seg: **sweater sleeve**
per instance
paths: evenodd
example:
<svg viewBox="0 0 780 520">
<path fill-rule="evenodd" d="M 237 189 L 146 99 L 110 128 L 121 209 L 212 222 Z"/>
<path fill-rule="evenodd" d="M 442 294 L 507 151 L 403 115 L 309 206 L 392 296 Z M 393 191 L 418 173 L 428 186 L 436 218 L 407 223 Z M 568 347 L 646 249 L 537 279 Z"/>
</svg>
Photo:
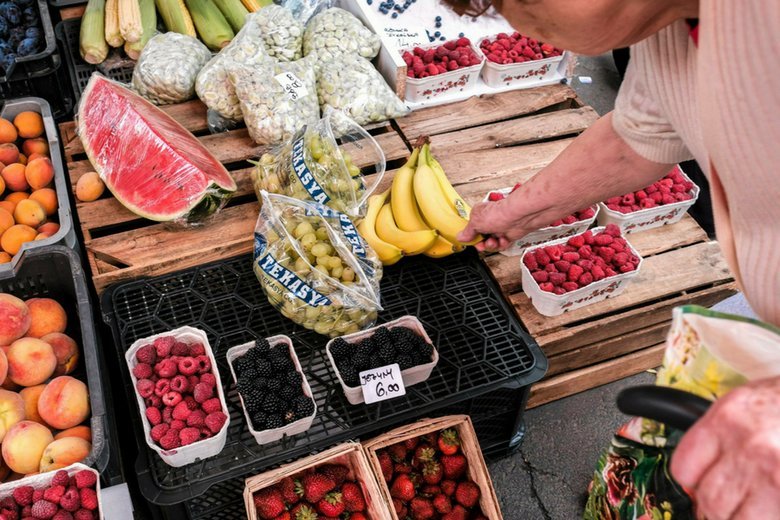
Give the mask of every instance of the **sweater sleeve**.
<svg viewBox="0 0 780 520">
<path fill-rule="evenodd" d="M 624 80 L 619 90 L 612 118 L 614 129 L 636 153 L 653 162 L 673 164 L 691 159 L 692 155 L 666 117 L 659 103 L 652 94 L 650 82 L 654 76 L 646 55 L 648 50 L 640 44 L 631 48 L 631 56 Z"/>
</svg>

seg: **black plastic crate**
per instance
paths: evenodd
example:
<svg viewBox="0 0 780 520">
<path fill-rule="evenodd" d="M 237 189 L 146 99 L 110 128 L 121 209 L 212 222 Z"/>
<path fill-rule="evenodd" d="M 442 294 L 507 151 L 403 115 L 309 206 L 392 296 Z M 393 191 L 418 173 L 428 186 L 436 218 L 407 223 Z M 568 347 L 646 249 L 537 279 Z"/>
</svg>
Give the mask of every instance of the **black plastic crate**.
<svg viewBox="0 0 780 520">
<path fill-rule="evenodd" d="M 62 246 L 48 246 L 26 251 L 14 271 L 0 272 L 0 292 L 12 294 L 24 300 L 35 297 L 53 298 L 63 306 L 69 319 L 65 333 L 76 340 L 80 347 L 82 356 L 76 371 L 70 375 L 86 382 L 89 390 L 91 410 L 92 449 L 83 463 L 94 467 L 101 472 L 106 468 L 109 458 L 109 434 L 104 397 L 100 355 L 96 346 L 96 336 L 91 308 L 84 273 L 78 257 L 74 251 Z"/>
<path fill-rule="evenodd" d="M 52 72 L 57 66 L 58 57 L 55 52 L 57 49 L 57 44 L 48 7 L 46 0 L 37 0 L 37 5 L 46 47 L 41 52 L 23 57 L 17 57 L 14 64 L 11 68 L 3 73 L 6 75 L 0 75 L 0 84 L 15 81 L 23 77 L 38 76 Z M 20 95 L 38 95 L 33 93 L 28 92 Z"/>
<path fill-rule="evenodd" d="M 53 65 L 51 69 L 29 73 L 17 70 L 9 81 L 0 81 L 0 101 L 32 96 L 44 99 L 48 102 L 54 120 L 61 121 L 71 117 L 74 104 L 74 100 L 65 65 L 61 61 L 59 54 L 51 55 Z"/>
<path fill-rule="evenodd" d="M 61 8 L 76 5 L 86 4 L 87 2 L 84 0 L 49 0 L 50 5 L 57 8 Z"/>
<path fill-rule="evenodd" d="M 218 455 L 180 468 L 170 468 L 145 444 L 136 406 L 132 413 L 140 455 L 135 464 L 143 497 L 155 504 L 169 505 L 193 499 L 218 483 L 252 474 L 290 459 L 294 459 L 342 441 L 403 424 L 503 388 L 522 389 L 539 380 L 546 370 L 547 360 L 531 337 L 524 331 L 476 253 L 471 251 L 436 261 L 414 256 L 386 269 L 381 285 L 384 310 L 379 317 L 381 323 L 410 313 L 421 320 L 440 353 L 440 361 L 427 381 L 410 388 L 405 396 L 373 405 L 349 405 L 323 351 L 327 338 L 300 327 L 283 317 L 268 303 L 253 272 L 249 255 L 147 280 L 129 282 L 110 288 L 102 297 L 104 317 L 111 326 L 120 360 L 134 340 L 188 324 L 206 330 L 222 375 L 229 372 L 224 356 L 228 348 L 254 339 L 280 334 L 290 335 L 317 402 L 318 414 L 309 432 L 259 447 L 250 435 L 231 378 L 223 377 L 230 415 L 230 425 L 225 449 Z M 135 403 L 134 392 L 126 365 L 121 364 L 128 400 Z M 522 413 L 523 400 L 515 403 L 515 415 Z"/>
</svg>

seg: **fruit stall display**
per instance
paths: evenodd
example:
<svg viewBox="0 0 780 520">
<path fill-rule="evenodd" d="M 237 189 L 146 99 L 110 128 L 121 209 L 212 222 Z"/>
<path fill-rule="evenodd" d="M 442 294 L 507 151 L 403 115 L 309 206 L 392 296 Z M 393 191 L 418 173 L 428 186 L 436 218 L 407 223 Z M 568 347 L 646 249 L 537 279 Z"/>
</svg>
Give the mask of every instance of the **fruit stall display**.
<svg viewBox="0 0 780 520">
<path fill-rule="evenodd" d="M 47 3 L 42 0 L 35 1 L 27 0 L 10 0 L 0 4 L 0 84 L 14 77 L 14 71 L 28 73 L 45 69 L 50 63 L 50 58 L 56 48 L 56 44 L 48 9 Z"/>
</svg>

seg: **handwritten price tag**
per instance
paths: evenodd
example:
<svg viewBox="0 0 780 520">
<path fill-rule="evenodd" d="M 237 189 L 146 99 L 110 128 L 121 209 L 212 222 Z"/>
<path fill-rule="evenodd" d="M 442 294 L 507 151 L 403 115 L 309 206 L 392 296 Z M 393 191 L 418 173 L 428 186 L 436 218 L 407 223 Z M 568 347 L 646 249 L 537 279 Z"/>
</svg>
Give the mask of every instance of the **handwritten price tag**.
<svg viewBox="0 0 780 520">
<path fill-rule="evenodd" d="M 292 101 L 295 101 L 301 97 L 306 96 L 308 92 L 301 79 L 294 74 L 289 72 L 282 73 L 275 76 L 276 81 L 280 84 Z"/>
<path fill-rule="evenodd" d="M 360 372 L 359 377 L 363 393 L 365 403 L 369 404 L 405 395 L 405 387 L 402 378 L 400 368 L 398 364 L 394 364 Z"/>
<path fill-rule="evenodd" d="M 426 44 L 428 43 L 428 38 L 425 32 L 425 29 L 421 27 L 408 26 L 403 28 L 385 27 L 384 30 L 385 35 L 395 42 L 398 48 L 402 48 L 412 46 Z"/>
</svg>

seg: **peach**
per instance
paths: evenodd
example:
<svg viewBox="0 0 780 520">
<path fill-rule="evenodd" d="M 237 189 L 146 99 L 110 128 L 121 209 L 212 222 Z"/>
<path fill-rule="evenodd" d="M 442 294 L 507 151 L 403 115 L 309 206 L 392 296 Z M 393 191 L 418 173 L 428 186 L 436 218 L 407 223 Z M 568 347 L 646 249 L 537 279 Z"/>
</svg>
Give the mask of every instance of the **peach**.
<svg viewBox="0 0 780 520">
<path fill-rule="evenodd" d="M 46 233 L 51 236 L 52 236 L 58 232 L 60 228 L 59 224 L 52 222 L 48 222 L 36 228 L 39 233 Z"/>
<path fill-rule="evenodd" d="M 15 391 L 21 388 L 8 377 L 6 377 L 2 384 L 0 384 L 0 388 L 8 390 Z M 10 344 L 5 346 L 0 346 L 0 350 L 5 354 L 6 358 L 6 364 L 7 362 L 7 355 L 10 348 Z"/>
<path fill-rule="evenodd" d="M 7 358 L 4 351 L 0 348 L 0 385 L 4 382 L 7 376 L 8 368 Z"/>
<path fill-rule="evenodd" d="M 0 118 L 0 144 L 10 143 L 14 143 L 16 140 L 18 135 L 16 129 L 12 123 L 6 119 Z"/>
<path fill-rule="evenodd" d="M 42 138 L 34 138 L 25 140 L 22 144 L 22 151 L 28 156 L 28 160 L 32 160 L 32 155 L 37 154 L 40 156 L 48 156 L 49 148 L 48 144 L 46 140 Z"/>
<path fill-rule="evenodd" d="M 12 342 L 7 354 L 8 360 L 8 375 L 15 383 L 26 387 L 38 385 L 42 383 L 52 376 L 57 365 L 57 359 L 51 345 L 39 339 L 26 337 Z"/>
<path fill-rule="evenodd" d="M 24 243 L 33 241 L 38 234 L 36 230 L 29 226 L 25 225 L 17 224 L 8 229 L 0 238 L 0 247 L 10 255 L 15 255 L 21 248 Z"/>
<path fill-rule="evenodd" d="M 62 332 L 66 329 L 67 323 L 67 315 L 64 309 L 57 301 L 50 298 L 32 298 L 25 301 L 30 312 L 31 318 L 31 324 L 26 335 L 35 338 L 40 338 L 50 333 L 57 332 Z"/>
<path fill-rule="evenodd" d="M 77 426 L 86 420 L 90 413 L 89 397 L 86 384 L 70 376 L 58 376 L 49 383 L 39 399 L 38 410 L 41 417 L 54 428 L 62 430 Z"/>
<path fill-rule="evenodd" d="M 31 324 L 31 317 L 30 312 L 26 304 L 20 299 L 10 294 L 0 293 L 0 345 L 8 345 L 25 335 Z"/>
<path fill-rule="evenodd" d="M 57 212 L 58 204 L 57 196 L 55 190 L 50 188 L 43 188 L 34 191 L 30 194 L 29 198 L 38 202 L 42 206 L 45 211 L 47 216 L 52 216 Z"/>
<path fill-rule="evenodd" d="M 36 228 L 44 222 L 46 217 L 46 213 L 41 204 L 34 200 L 28 199 L 20 200 L 15 208 L 13 216 L 16 223 L 25 225 Z"/>
<path fill-rule="evenodd" d="M 25 404 L 23 398 L 15 392 L 0 389 L 0 443 L 4 438 L 14 425 L 25 419 Z"/>
<path fill-rule="evenodd" d="M 19 163 L 14 163 L 6 166 L 0 173 L 8 188 L 13 191 L 21 192 L 30 188 L 24 174 L 26 167 Z"/>
<path fill-rule="evenodd" d="M 78 179 L 76 187 L 76 195 L 77 199 L 83 202 L 88 202 L 96 200 L 101 196 L 105 189 L 105 185 L 99 175 L 99 174 L 93 171 L 83 175 Z"/>
<path fill-rule="evenodd" d="M 12 215 L 16 205 L 16 202 L 7 200 L 2 200 L 4 201 L 0 201 L 0 208 L 4 209 L 10 213 Z"/>
<path fill-rule="evenodd" d="M 39 423 L 48 426 L 40 416 L 37 409 L 40 395 L 46 387 L 46 384 L 41 384 L 35 386 L 24 388 L 19 391 L 19 394 L 23 399 L 25 407 L 25 419 Z"/>
<path fill-rule="evenodd" d="M 14 119 L 13 123 L 17 130 L 19 137 L 24 138 L 39 138 L 44 132 L 44 128 L 42 116 L 39 113 L 30 111 L 20 112 Z"/>
<path fill-rule="evenodd" d="M 55 440 L 66 437 L 78 437 L 90 442 L 92 436 L 90 427 L 85 425 L 81 425 L 75 427 L 64 430 L 60 432 L 55 435 Z"/>
<path fill-rule="evenodd" d="M 62 333 L 56 332 L 52 332 L 41 337 L 41 340 L 51 344 L 58 361 L 58 365 L 54 373 L 55 376 L 70 374 L 76 367 L 79 359 L 79 351 L 77 343 L 70 337 Z"/>
<path fill-rule="evenodd" d="M 65 437 L 60 439 L 56 439 L 46 447 L 41 458 L 39 468 L 40 472 L 47 472 L 63 468 L 71 464 L 82 461 L 89 453 L 91 449 L 91 443 L 83 438 L 75 437 Z"/>
<path fill-rule="evenodd" d="M 27 182 L 32 189 L 35 190 L 43 188 L 53 181 L 54 173 L 54 169 L 50 159 L 48 158 L 37 158 L 27 163 L 25 170 L 25 175 Z"/>
<path fill-rule="evenodd" d="M 3 251 L 1 252 L 0 253 L 0 264 L 8 263 L 11 262 L 12 258 L 9 254 Z"/>
<path fill-rule="evenodd" d="M 14 218 L 11 213 L 10 213 L 4 209 L 0 208 L 0 236 L 9 228 L 15 224 Z"/>
<path fill-rule="evenodd" d="M 40 461 L 47 446 L 54 441 L 51 431 L 47 427 L 35 422 L 24 420 L 13 426 L 6 435 L 2 444 L 2 456 L 9 468 L 16 473 L 26 474 L 39 471 Z"/>
<path fill-rule="evenodd" d="M 0 163 L 3 163 L 7 167 L 13 164 L 18 162 L 19 156 L 19 151 L 16 145 L 12 143 L 5 143 L 0 145 Z"/>
</svg>

